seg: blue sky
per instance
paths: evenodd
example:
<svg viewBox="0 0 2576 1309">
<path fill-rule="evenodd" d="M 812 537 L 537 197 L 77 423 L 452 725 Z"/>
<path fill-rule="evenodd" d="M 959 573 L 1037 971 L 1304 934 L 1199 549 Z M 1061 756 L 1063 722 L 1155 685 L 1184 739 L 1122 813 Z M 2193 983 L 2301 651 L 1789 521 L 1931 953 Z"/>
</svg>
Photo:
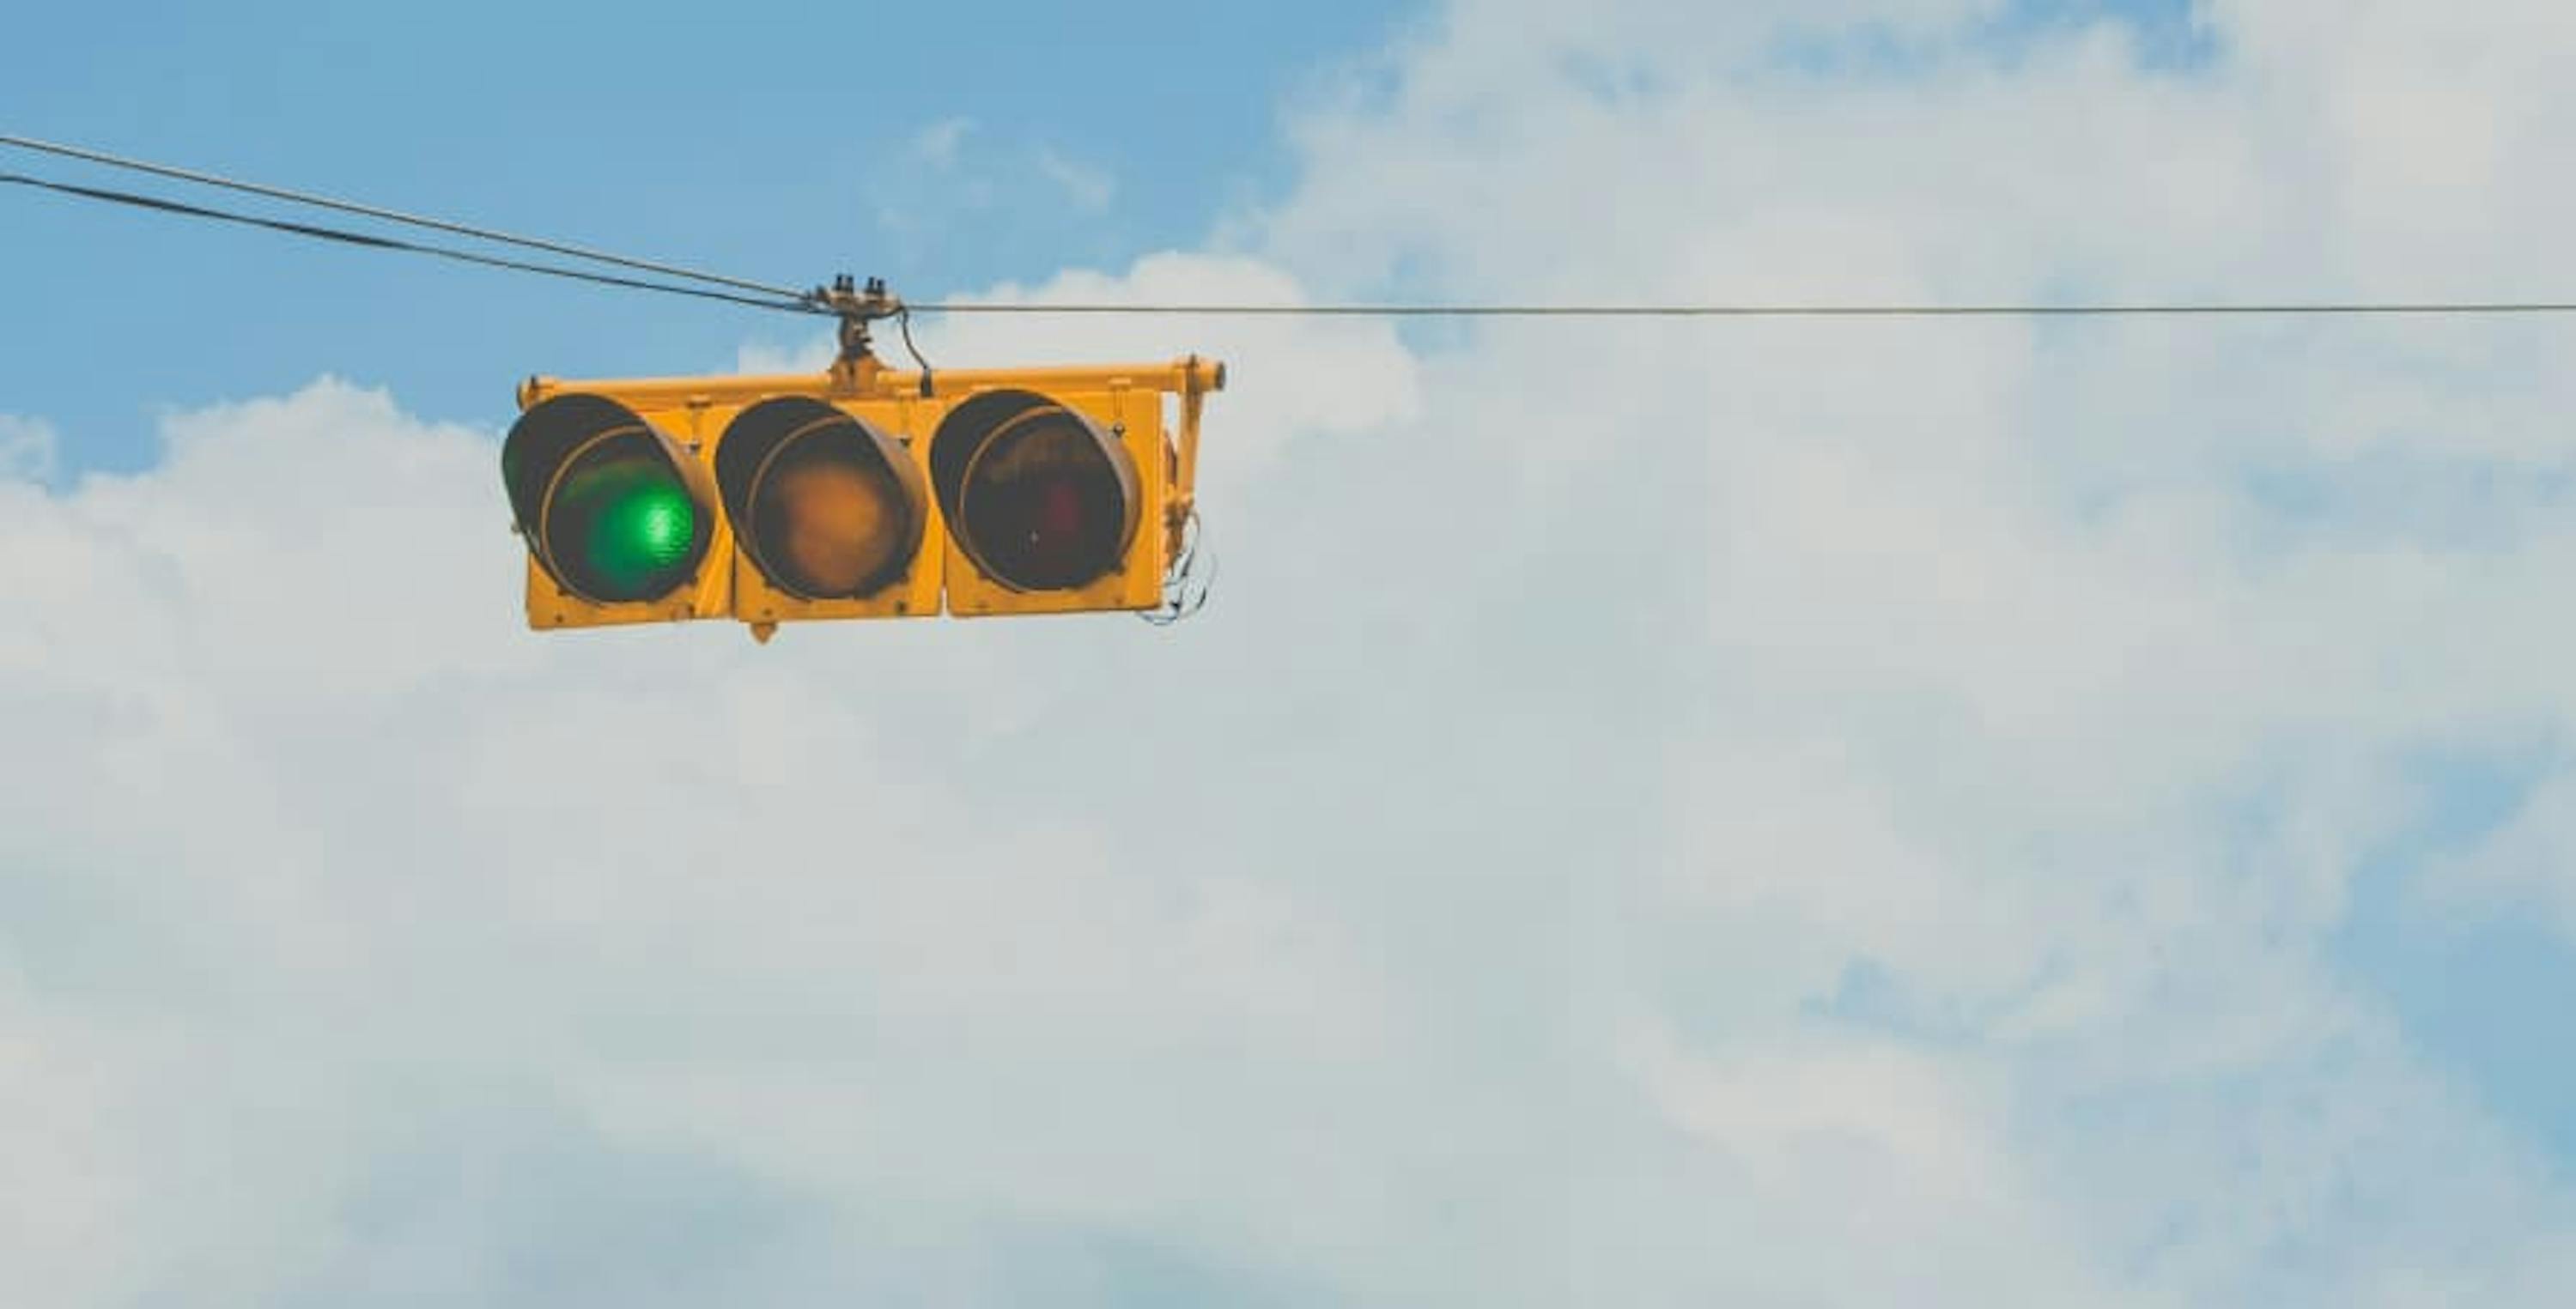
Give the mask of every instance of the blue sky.
<svg viewBox="0 0 2576 1309">
<path fill-rule="evenodd" d="M 2188 324 L 1405 330 L 1366 324 L 987 322 L 931 326 L 940 360 L 1223 353 L 1239 381 L 1213 408 L 1207 502 L 1226 588 L 1206 619 L 1150 642 L 1100 623 L 797 630 L 763 653 L 726 631 L 544 641 L 519 631 L 492 455 L 519 377 L 686 373 L 815 348 L 806 323 L 0 192 L 0 477 L 0 675 L 0 791 L 27 798 L 0 846 L 0 1052 L 38 1052 L 21 1116 L 61 1128 L 0 1174 L 60 1175 L 59 1229 L 6 1206 L 74 1304 L 132 1304 L 202 1280 L 248 1302 L 329 1304 L 395 1276 L 427 1302 L 579 1303 L 871 1293 L 1112 1303 L 1718 1302 L 2143 1303 L 2545 1302 L 2576 1231 L 2576 1050 L 2555 1037 L 2576 982 L 2576 828 L 2558 579 L 2576 565 L 2563 324 Z M 719 20 L 681 7 L 53 6 L 0 61 L 0 128 L 783 283 L 883 274 L 905 293 L 1242 298 L 1382 292 L 1499 300 L 1566 285 L 1693 297 L 2012 297 L 2080 288 L 2516 294 L 2552 285 L 2514 259 L 2576 210 L 2543 161 L 2574 144 L 2546 5 L 2451 18 L 2435 3 L 1883 0 L 1203 6 L 1124 0 L 1084 7 L 775 5 Z M 155 1076 L 173 1065 L 279 1161 L 217 1204 L 228 1151 Z M 178 187 L 12 152 L 0 167 L 178 195 Z M 9 453 L 39 423 L 58 457 L 35 479 Z"/>
<path fill-rule="evenodd" d="M 687 6 L 541 8 L 471 1 L 428 11 L 253 2 L 220 10 L 155 0 L 104 18 L 61 6 L 38 12 L 0 91 L 0 112 L 13 132 L 799 287 L 843 271 L 884 277 L 921 300 L 1200 241 L 1229 213 L 1277 196 L 1292 179 L 1282 119 L 1303 94 L 1434 21 L 1426 6 L 1339 0 L 1217 13 L 1175 0 L 1110 0 L 1077 8 L 1016 2 L 879 10 L 789 1 L 713 22 Z M 129 469 L 152 457 L 154 416 L 166 408 L 276 392 L 322 373 L 393 387 L 431 411 L 488 421 L 507 416 L 514 376 L 688 371 L 729 355 L 751 324 L 725 312 L 689 313 L 598 293 L 24 196 L 8 214 L 16 247 L 47 252 L 9 267 L 13 295 L 48 306 L 47 331 L 24 333 L 0 362 L 0 390 L 74 434 L 61 453 L 68 468 Z M 1987 33 L 2005 47 L 2106 11 L 2120 13 L 2160 59 L 2199 49 L 2183 0 L 2019 0 Z M 1110 181 L 1106 203 L 1083 203 L 1036 165 L 1049 158 Z M 28 159 L 40 177 L 99 177 L 66 161 Z M 958 162 L 945 168 L 918 147 L 948 134 Z"/>
<path fill-rule="evenodd" d="M 1343 1 L 1222 13 L 1166 0 L 1123 0 L 1075 8 L 1011 2 L 917 7 L 787 3 L 717 18 L 691 6 L 581 7 L 470 3 L 427 9 L 149 3 L 105 17 L 56 6 L 32 14 L 0 94 L 11 131 L 802 287 L 844 271 L 885 276 L 922 299 L 1200 240 L 1227 210 L 1275 193 L 1288 181 L 1279 116 L 1308 80 L 1413 22 L 1414 7 Z M 108 211 L 12 199 L 7 232 L 22 256 L 7 269 L 13 299 L 48 306 L 44 330 L 13 332 L 0 392 L 77 434 L 63 452 L 71 466 L 129 468 L 149 459 L 155 411 L 290 389 L 320 372 L 393 387 L 430 411 L 489 421 L 505 416 L 519 375 L 686 371 L 726 359 L 759 322 L 745 314 L 676 312 L 659 303 Z M 1111 180 L 1106 203 L 1082 204 L 1033 165 L 1049 156 Z M 921 157 L 915 143 L 943 124 L 960 123 L 952 168 Z M 59 178 L 83 170 L 50 162 L 21 170 Z"/>
</svg>

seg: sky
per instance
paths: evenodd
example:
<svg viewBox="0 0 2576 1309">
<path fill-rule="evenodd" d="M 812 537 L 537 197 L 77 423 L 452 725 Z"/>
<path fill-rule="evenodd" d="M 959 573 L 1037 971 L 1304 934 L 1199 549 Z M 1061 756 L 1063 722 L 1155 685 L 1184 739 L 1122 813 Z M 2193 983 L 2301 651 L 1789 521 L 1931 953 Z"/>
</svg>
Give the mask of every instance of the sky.
<svg viewBox="0 0 2576 1309">
<path fill-rule="evenodd" d="M 496 461 L 518 379 L 818 367 L 830 344 L 804 321 L 334 248 L 10 191 L 0 209 L 0 751 L 0 1269 L 42 1305 L 1262 1304 L 2555 1305 L 2576 1272 L 2576 690 L 2576 625 L 2554 601 L 2576 570 L 2575 324 L 2550 319 L 1390 324 L 1357 320 L 956 318 L 923 324 L 943 366 L 1218 355 L 1200 497 L 1220 569 L 1209 609 L 1170 630 L 1115 617 L 795 626 L 761 647 L 732 625 L 530 634 Z M 1406 6 L 770 7 L 754 18 L 606 6 L 49 11 L 5 59 L 0 128 L 792 284 L 878 273 L 921 300 L 1849 300 L 2566 298 L 2576 16 L 2548 0 L 2059 0 L 1447 0 Z M 77 182 L 97 172 L 13 155 L 7 167 Z"/>
</svg>

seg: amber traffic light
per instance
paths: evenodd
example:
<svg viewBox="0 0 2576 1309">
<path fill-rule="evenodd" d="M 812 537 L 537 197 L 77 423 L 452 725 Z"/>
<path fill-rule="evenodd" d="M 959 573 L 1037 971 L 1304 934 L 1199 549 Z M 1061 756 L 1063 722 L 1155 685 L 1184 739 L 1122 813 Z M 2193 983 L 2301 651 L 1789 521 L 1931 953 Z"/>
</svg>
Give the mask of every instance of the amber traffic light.
<svg viewBox="0 0 2576 1309">
<path fill-rule="evenodd" d="M 737 615 L 754 622 L 937 612 L 937 557 L 924 555 L 934 517 L 925 479 L 904 438 L 880 424 L 905 417 L 881 403 L 835 406 L 809 395 L 780 395 L 756 401 L 726 424 L 714 450 L 715 473 L 745 571 L 736 571 Z"/>
</svg>

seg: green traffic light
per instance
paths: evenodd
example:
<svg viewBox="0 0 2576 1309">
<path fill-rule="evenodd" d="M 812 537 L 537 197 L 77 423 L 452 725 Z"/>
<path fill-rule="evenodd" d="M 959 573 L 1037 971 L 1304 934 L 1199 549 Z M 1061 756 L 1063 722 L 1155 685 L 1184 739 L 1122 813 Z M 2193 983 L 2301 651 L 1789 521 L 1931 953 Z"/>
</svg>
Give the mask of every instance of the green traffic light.
<svg viewBox="0 0 2576 1309">
<path fill-rule="evenodd" d="M 629 449 L 594 458 L 568 476 L 556 502 L 558 559 L 579 577 L 581 589 L 603 603 L 658 599 L 688 580 L 694 568 L 694 549 L 702 534 L 698 508 L 676 474 L 644 451 Z"/>
</svg>

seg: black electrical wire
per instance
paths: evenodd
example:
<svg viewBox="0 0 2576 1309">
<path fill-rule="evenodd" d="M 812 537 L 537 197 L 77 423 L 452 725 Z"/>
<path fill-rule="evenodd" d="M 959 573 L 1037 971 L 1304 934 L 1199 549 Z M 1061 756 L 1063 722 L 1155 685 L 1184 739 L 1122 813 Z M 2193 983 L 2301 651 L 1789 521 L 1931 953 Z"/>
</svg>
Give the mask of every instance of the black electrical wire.
<svg viewBox="0 0 2576 1309">
<path fill-rule="evenodd" d="M 792 300 L 803 298 L 800 291 L 582 247 L 488 229 L 121 156 L 86 148 L 0 133 L 0 146 L 8 146 L 133 171 L 508 245 L 603 263 L 684 280 L 702 282 Z"/>
<path fill-rule="evenodd" d="M 603 285 L 689 296 L 778 311 L 819 314 L 827 312 L 799 300 L 770 300 L 713 289 L 637 279 L 405 241 L 391 237 L 226 211 L 133 193 L 70 184 L 16 174 L 0 173 L 0 185 L 25 186 L 77 197 L 137 207 L 182 216 L 232 223 L 361 247 L 424 255 L 493 268 L 538 274 Z"/>
<path fill-rule="evenodd" d="M 912 311 L 907 307 L 894 314 L 906 350 L 918 368 L 919 376 L 918 390 L 922 398 L 929 399 L 935 395 L 934 374 L 932 367 L 915 344 L 910 325 Z"/>
<path fill-rule="evenodd" d="M 1942 318 L 1975 317 L 2309 316 L 2552 315 L 2576 313 L 2576 302 L 2431 301 L 2427 302 L 2206 303 L 1914 305 L 1890 304 L 1692 304 L 1688 305 L 1586 304 L 1329 304 L 1295 305 L 1107 303 L 913 303 L 909 307 L 922 313 L 1193 316 L 1226 317 L 1516 318 Z"/>
<path fill-rule="evenodd" d="M 1182 548 L 1164 580 L 1160 604 L 1153 610 L 1139 611 L 1138 617 L 1152 626 L 1169 627 L 1194 617 L 1205 608 L 1212 591 L 1217 572 L 1214 555 L 1204 549 L 1200 516 L 1194 506 L 1182 525 Z M 1202 559 L 1208 563 L 1205 576 L 1199 574 Z"/>
<path fill-rule="evenodd" d="M 2076 304 L 2008 303 L 1952 305 L 1884 303 L 1513 304 L 969 303 L 911 303 L 911 311 L 955 315 L 1021 314 L 1230 317 L 1699 319 L 1874 318 L 1878 319 L 2328 316 L 2479 316 L 2576 314 L 2576 301 L 2437 300 L 2325 302 L 2156 302 Z M 492 267 L 614 286 L 687 295 L 766 309 L 830 316 L 815 294 L 742 279 L 109 154 L 87 148 L 0 134 L 2 145 L 682 279 L 757 293 L 759 297 L 589 272 L 224 211 L 145 196 L 0 173 L 0 181 L 368 247 L 423 254 Z"/>
</svg>

